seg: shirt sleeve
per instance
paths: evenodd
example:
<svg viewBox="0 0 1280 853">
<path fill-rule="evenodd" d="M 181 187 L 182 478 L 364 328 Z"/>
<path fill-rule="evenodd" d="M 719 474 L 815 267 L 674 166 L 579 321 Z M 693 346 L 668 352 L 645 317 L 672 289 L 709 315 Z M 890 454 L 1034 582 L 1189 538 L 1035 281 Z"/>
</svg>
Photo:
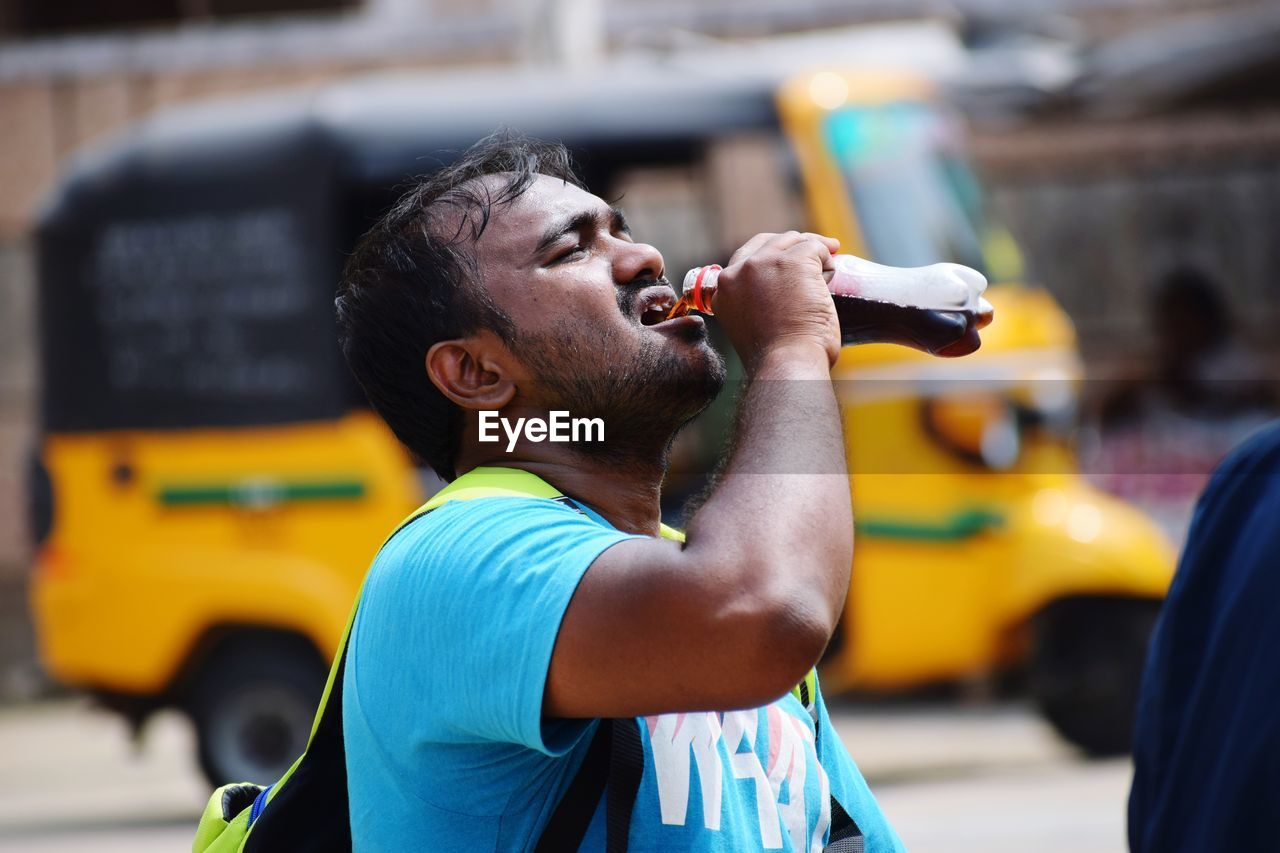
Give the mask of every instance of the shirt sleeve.
<svg viewBox="0 0 1280 853">
<path fill-rule="evenodd" d="M 542 721 L 543 694 L 552 653 L 563 616 L 582 576 L 602 551 L 623 540 L 638 537 L 615 530 L 573 508 L 542 498 L 491 498 L 445 505 L 410 525 L 383 548 L 367 582 L 355 629 L 356 682 L 364 707 L 388 701 L 415 716 L 416 738 L 445 743 L 501 742 L 521 745 L 549 755 L 561 755 L 573 746 L 589 721 Z"/>
</svg>

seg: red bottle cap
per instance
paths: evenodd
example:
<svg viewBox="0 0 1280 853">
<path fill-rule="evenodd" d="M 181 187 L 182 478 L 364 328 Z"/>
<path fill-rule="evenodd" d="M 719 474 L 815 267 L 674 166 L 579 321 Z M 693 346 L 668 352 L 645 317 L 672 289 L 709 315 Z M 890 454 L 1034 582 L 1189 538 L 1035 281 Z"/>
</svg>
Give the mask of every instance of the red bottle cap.
<svg viewBox="0 0 1280 853">
<path fill-rule="evenodd" d="M 717 264 L 705 265 L 699 270 L 694 282 L 691 297 L 692 306 L 697 310 L 705 314 L 713 314 L 710 303 L 710 293 L 704 303 L 702 285 L 705 278 L 710 271 L 720 272 L 723 268 Z"/>
</svg>

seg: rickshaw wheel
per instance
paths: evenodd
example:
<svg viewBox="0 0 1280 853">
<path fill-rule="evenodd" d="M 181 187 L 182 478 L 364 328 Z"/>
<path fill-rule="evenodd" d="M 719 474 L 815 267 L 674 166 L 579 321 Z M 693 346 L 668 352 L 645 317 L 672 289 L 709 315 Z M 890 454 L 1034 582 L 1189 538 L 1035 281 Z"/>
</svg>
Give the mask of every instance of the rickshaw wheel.
<svg viewBox="0 0 1280 853">
<path fill-rule="evenodd" d="M 223 643 L 198 674 L 186 704 L 196 729 L 199 765 L 213 788 L 233 782 L 250 782 L 264 785 L 276 782 L 304 750 L 327 676 L 321 657 L 307 641 L 299 637 L 268 635 L 268 639 L 251 634 Z"/>
<path fill-rule="evenodd" d="M 1093 597 L 1064 599 L 1051 603 L 1033 619 L 1033 642 L 1029 672 L 1029 686 L 1032 697 L 1059 734 L 1092 757 L 1106 757 L 1126 754 L 1130 751 L 1134 714 L 1148 642 L 1161 602 L 1147 599 Z"/>
</svg>

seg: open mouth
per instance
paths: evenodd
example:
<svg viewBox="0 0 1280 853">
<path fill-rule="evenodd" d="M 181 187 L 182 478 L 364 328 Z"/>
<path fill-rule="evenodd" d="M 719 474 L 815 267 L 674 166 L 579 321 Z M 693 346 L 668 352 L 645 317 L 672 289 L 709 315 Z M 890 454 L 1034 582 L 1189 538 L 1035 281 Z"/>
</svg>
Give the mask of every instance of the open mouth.
<svg viewBox="0 0 1280 853">
<path fill-rule="evenodd" d="M 673 292 L 668 288 L 655 289 L 650 293 L 645 294 L 640 301 L 642 308 L 639 318 L 641 325 L 652 326 L 662 322 L 667 319 L 677 300 Z"/>
</svg>

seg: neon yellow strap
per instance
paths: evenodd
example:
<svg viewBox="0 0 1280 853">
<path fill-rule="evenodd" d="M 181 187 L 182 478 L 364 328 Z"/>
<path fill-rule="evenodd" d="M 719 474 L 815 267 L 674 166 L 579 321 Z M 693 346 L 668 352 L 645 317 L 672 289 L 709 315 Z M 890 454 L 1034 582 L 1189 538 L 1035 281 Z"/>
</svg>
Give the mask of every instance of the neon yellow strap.
<svg viewBox="0 0 1280 853">
<path fill-rule="evenodd" d="M 812 669 L 805 677 L 791 692 L 813 717 L 817 723 L 817 684 L 816 669 Z"/>
<path fill-rule="evenodd" d="M 496 467 L 479 467 L 463 475 L 440 491 L 418 509 L 409 515 L 396 529 L 401 527 L 425 512 L 435 509 L 451 501 L 496 497 L 527 497 L 553 499 L 564 497 L 557 489 L 535 474 L 519 469 Z M 669 540 L 685 542 L 684 532 L 661 523 L 660 536 Z"/>
<path fill-rule="evenodd" d="M 536 475 L 520 469 L 493 467 L 479 467 L 463 475 L 441 490 L 407 518 L 406 522 L 427 511 L 435 509 L 450 501 L 509 496 L 553 499 L 563 497 L 562 493 Z"/>
</svg>

